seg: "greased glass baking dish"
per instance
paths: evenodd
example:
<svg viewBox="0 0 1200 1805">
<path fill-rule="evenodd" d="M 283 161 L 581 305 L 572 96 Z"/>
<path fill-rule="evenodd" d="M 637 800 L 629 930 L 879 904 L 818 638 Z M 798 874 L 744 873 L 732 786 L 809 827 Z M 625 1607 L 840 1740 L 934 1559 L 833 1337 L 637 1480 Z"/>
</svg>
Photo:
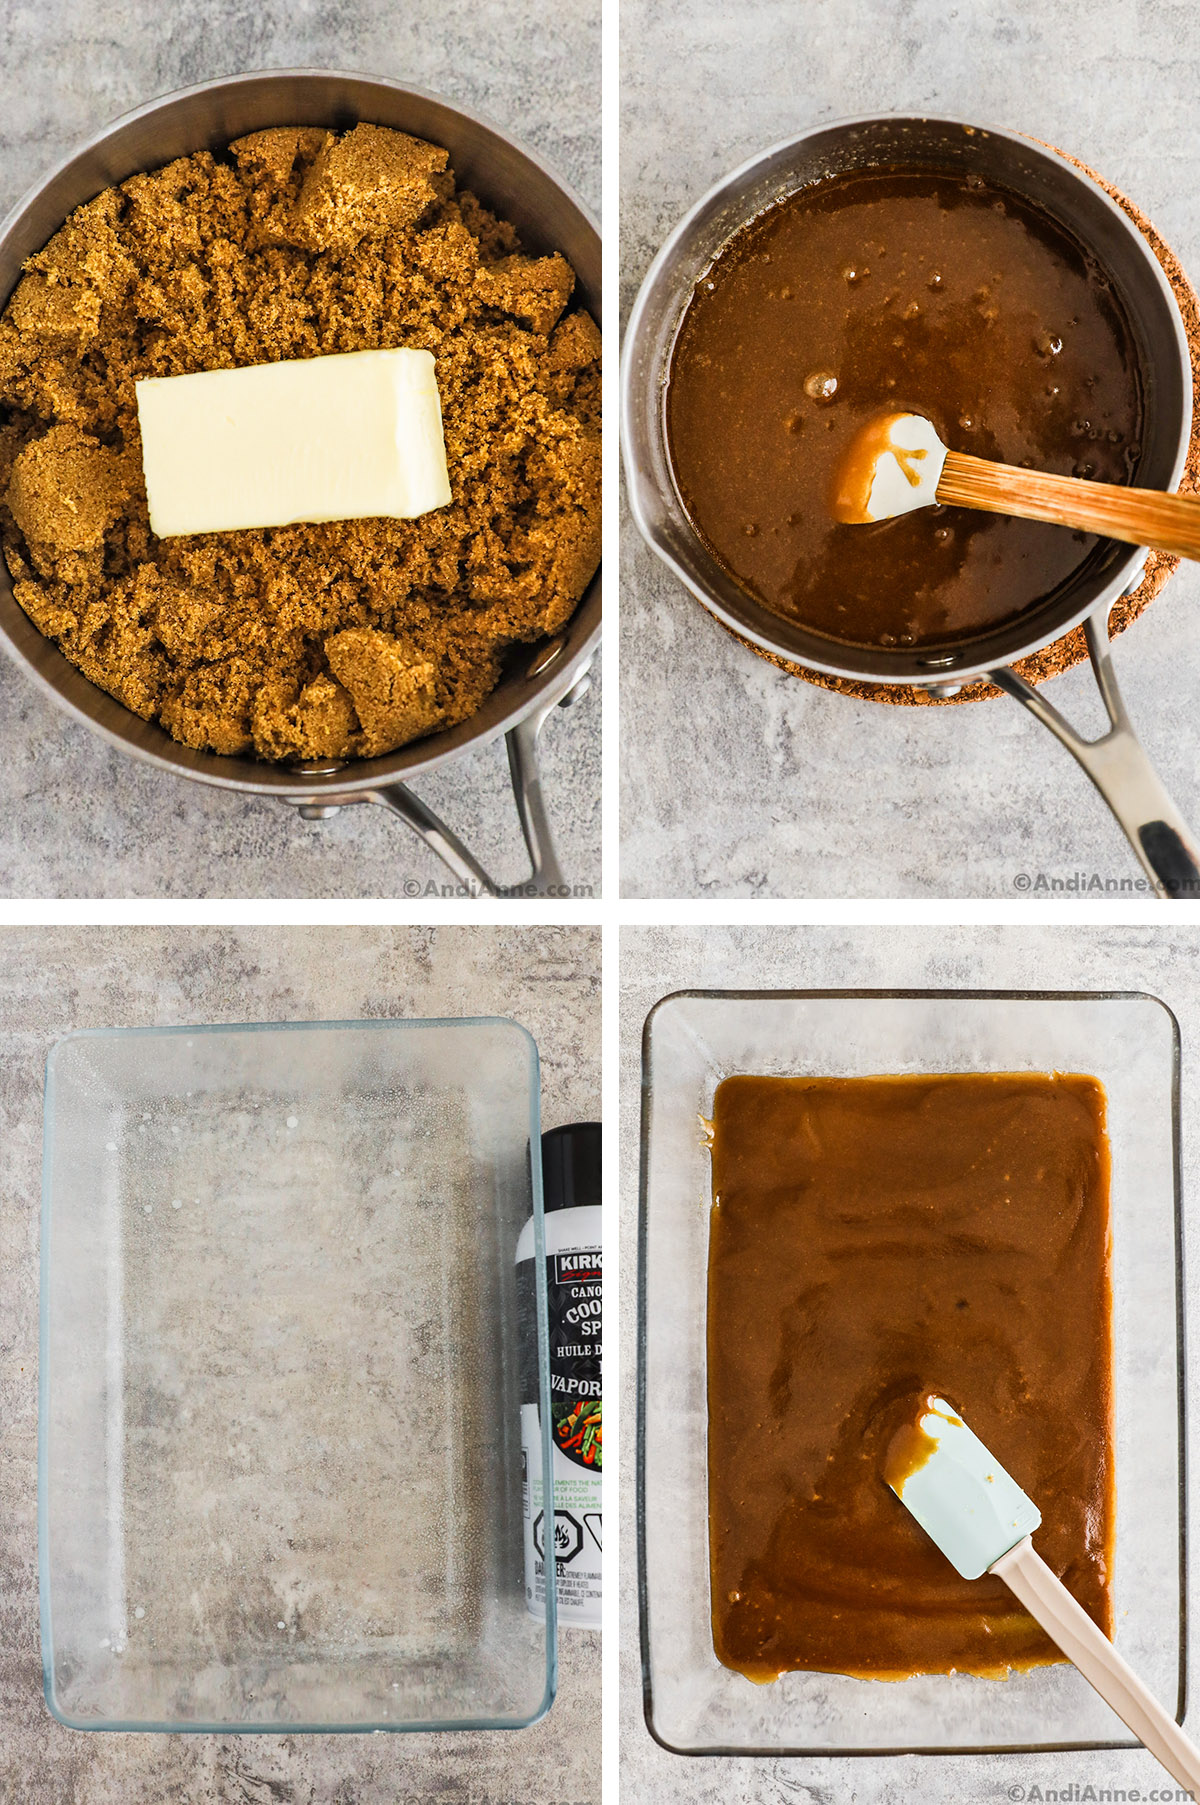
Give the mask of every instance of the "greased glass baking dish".
<svg viewBox="0 0 1200 1805">
<path fill-rule="evenodd" d="M 710 1164 L 701 1127 L 719 1081 L 733 1073 L 863 1076 L 888 1073 L 1053 1070 L 1093 1074 L 1106 1086 L 1112 1161 L 1113 1280 L 1117 1517 L 1114 1580 L 1117 1646 L 1165 1705 L 1183 1719 L 1185 1670 L 1183 1366 L 1179 1199 L 1179 1035 L 1173 1014 L 1146 995 L 949 992 L 684 992 L 665 998 L 651 1011 L 644 1029 L 639 1247 L 638 1494 L 639 1585 L 644 1706 L 649 1730 L 677 1753 L 761 1755 L 999 1752 L 1136 1746 L 1122 1724 L 1071 1666 L 1046 1667 L 996 1682 L 958 1674 L 891 1683 L 796 1672 L 761 1687 L 717 1663 L 710 1628 L 706 1451 L 706 1308 Z"/>
<path fill-rule="evenodd" d="M 68 1036 L 47 1060 L 42 1248 L 39 1517 L 42 1640 L 47 1704 L 71 1728 L 161 1730 L 413 1730 L 525 1726 L 550 1707 L 557 1673 L 553 1598 L 542 1623 L 526 1611 L 515 1245 L 530 1214 L 543 1279 L 537 1049 L 525 1029 L 504 1018 L 97 1031 Z M 544 1280 L 536 1299 L 541 1423 L 549 1422 Z"/>
</svg>

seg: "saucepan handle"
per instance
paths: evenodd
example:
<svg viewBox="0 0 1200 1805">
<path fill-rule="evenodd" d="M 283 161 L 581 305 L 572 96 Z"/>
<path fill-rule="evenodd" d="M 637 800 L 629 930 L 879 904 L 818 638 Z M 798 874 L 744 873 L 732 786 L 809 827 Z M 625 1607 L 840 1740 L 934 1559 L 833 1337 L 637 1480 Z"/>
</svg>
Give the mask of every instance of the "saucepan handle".
<svg viewBox="0 0 1200 1805">
<path fill-rule="evenodd" d="M 538 755 L 538 740 L 546 719 L 555 707 L 569 707 L 587 693 L 591 681 L 585 670 L 577 673 L 565 694 L 555 697 L 519 722 L 506 736 L 512 790 L 531 867 L 529 878 L 515 885 L 502 885 L 495 881 L 456 834 L 404 784 L 388 785 L 363 793 L 361 800 L 377 802 L 399 816 L 442 861 L 470 894 L 524 898 L 569 895 L 556 852 L 543 793 Z"/>
<path fill-rule="evenodd" d="M 1057 709 L 1015 671 L 1007 666 L 989 673 L 992 682 L 1020 702 L 1072 753 L 1111 809 L 1160 898 L 1200 899 L 1200 848 L 1132 729 L 1112 666 L 1106 611 L 1088 617 L 1085 630 L 1092 668 L 1110 721 L 1109 731 L 1093 741 L 1082 738 Z"/>
</svg>

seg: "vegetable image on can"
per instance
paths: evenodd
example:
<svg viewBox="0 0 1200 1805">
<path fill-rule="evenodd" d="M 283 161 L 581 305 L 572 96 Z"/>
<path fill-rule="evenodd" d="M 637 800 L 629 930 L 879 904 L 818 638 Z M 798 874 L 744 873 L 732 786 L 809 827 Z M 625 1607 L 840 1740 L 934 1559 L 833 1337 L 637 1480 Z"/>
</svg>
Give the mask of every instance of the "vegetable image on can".
<svg viewBox="0 0 1200 1805">
<path fill-rule="evenodd" d="M 546 1560 L 555 1560 L 558 1618 L 562 1625 L 599 1628 L 601 1620 L 602 1571 L 602 1300 L 601 1125 L 585 1123 L 550 1130 L 542 1139 L 555 1521 L 549 1548 L 543 1501 L 540 1416 L 537 1401 L 532 1221 L 522 1231 L 516 1252 L 524 1377 L 521 1410 L 524 1477 L 525 1578 L 527 1607 L 535 1616 L 544 1617 Z"/>
</svg>

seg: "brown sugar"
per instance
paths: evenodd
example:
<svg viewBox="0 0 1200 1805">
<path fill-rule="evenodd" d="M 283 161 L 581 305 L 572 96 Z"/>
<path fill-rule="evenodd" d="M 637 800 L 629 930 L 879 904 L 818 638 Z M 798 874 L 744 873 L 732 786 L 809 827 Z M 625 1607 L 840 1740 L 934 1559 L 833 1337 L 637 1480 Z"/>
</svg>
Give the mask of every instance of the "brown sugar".
<svg viewBox="0 0 1200 1805">
<path fill-rule="evenodd" d="M 350 628 L 326 641 L 326 653 L 334 675 L 349 696 L 366 735 L 368 753 L 406 742 L 429 730 L 438 718 L 435 666 L 393 637 L 370 628 Z"/>
<path fill-rule="evenodd" d="M 573 288 L 573 272 L 563 256 L 555 255 L 534 261 L 518 256 L 506 258 L 492 266 L 481 267 L 476 274 L 475 288 L 484 301 L 527 322 L 538 333 L 550 332 L 563 311 Z"/>
<path fill-rule="evenodd" d="M 53 425 L 42 437 L 30 441 L 14 460 L 8 490 L 8 503 L 13 519 L 31 546 L 48 546 L 65 551 L 92 549 L 100 545 L 127 501 L 131 485 L 127 458 L 68 424 Z"/>
<path fill-rule="evenodd" d="M 439 147 L 384 128 L 361 124 L 341 140 L 328 135 L 306 175 L 295 211 L 297 241 L 314 250 L 352 251 L 366 233 L 387 233 L 414 224 L 437 199 L 452 191 L 453 183 L 436 179 L 447 167 L 448 153 Z"/>
<path fill-rule="evenodd" d="M 499 679 L 506 650 L 562 629 L 598 564 L 600 539 L 599 331 L 587 313 L 568 309 L 575 279 L 565 258 L 523 255 L 513 229 L 455 186 L 445 149 L 375 126 L 358 126 L 343 136 L 298 126 L 260 132 L 234 143 L 224 158 L 202 152 L 130 180 L 81 207 L 29 265 L 0 322 L 0 538 L 20 606 L 92 681 L 191 747 L 279 760 L 377 755 L 473 715 Z M 416 520 L 373 519 L 159 539 L 149 531 L 134 386 L 137 380 L 387 346 L 426 348 L 435 356 L 453 501 Z"/>
</svg>

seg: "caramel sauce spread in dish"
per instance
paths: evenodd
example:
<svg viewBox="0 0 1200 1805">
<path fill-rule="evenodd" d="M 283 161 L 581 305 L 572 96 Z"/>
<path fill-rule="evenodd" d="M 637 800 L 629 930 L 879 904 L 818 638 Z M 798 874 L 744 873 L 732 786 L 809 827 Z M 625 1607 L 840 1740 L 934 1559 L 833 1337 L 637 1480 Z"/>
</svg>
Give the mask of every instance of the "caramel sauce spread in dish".
<svg viewBox="0 0 1200 1805">
<path fill-rule="evenodd" d="M 917 1464 L 925 1455 L 913 1426 L 914 1399 L 935 1394 L 948 1399 L 1042 1511 L 1037 1550 L 1104 1631 L 1112 1634 L 1111 1566 L 1114 1529 L 1109 1173 L 1103 1088 L 1093 1077 L 1028 1073 L 827 1079 L 733 1076 L 721 1083 L 714 1099 L 708 1306 L 708 1452 L 712 1631 L 717 1658 L 758 1683 L 797 1669 L 890 1680 L 954 1671 L 992 1678 L 1064 1659 L 999 1578 L 962 1579 L 884 1483 L 888 1461 Z"/>
<path fill-rule="evenodd" d="M 972 175 L 875 168 L 824 178 L 774 205 L 730 239 L 698 284 L 676 335 L 666 396 L 667 439 L 676 487 L 694 528 L 727 574 L 769 609 L 837 642 L 905 648 L 960 641 L 1014 618 L 1059 588 L 1091 555 L 1094 537 L 1044 524 L 939 507 L 853 529 L 835 520 L 829 499 L 837 468 L 856 433 L 883 412 L 925 414 L 946 446 L 1001 462 L 1109 482 L 1129 483 L 1141 452 L 1142 399 L 1135 347 L 1122 308 L 1103 274 L 1062 227 L 1018 197 Z"/>
</svg>

